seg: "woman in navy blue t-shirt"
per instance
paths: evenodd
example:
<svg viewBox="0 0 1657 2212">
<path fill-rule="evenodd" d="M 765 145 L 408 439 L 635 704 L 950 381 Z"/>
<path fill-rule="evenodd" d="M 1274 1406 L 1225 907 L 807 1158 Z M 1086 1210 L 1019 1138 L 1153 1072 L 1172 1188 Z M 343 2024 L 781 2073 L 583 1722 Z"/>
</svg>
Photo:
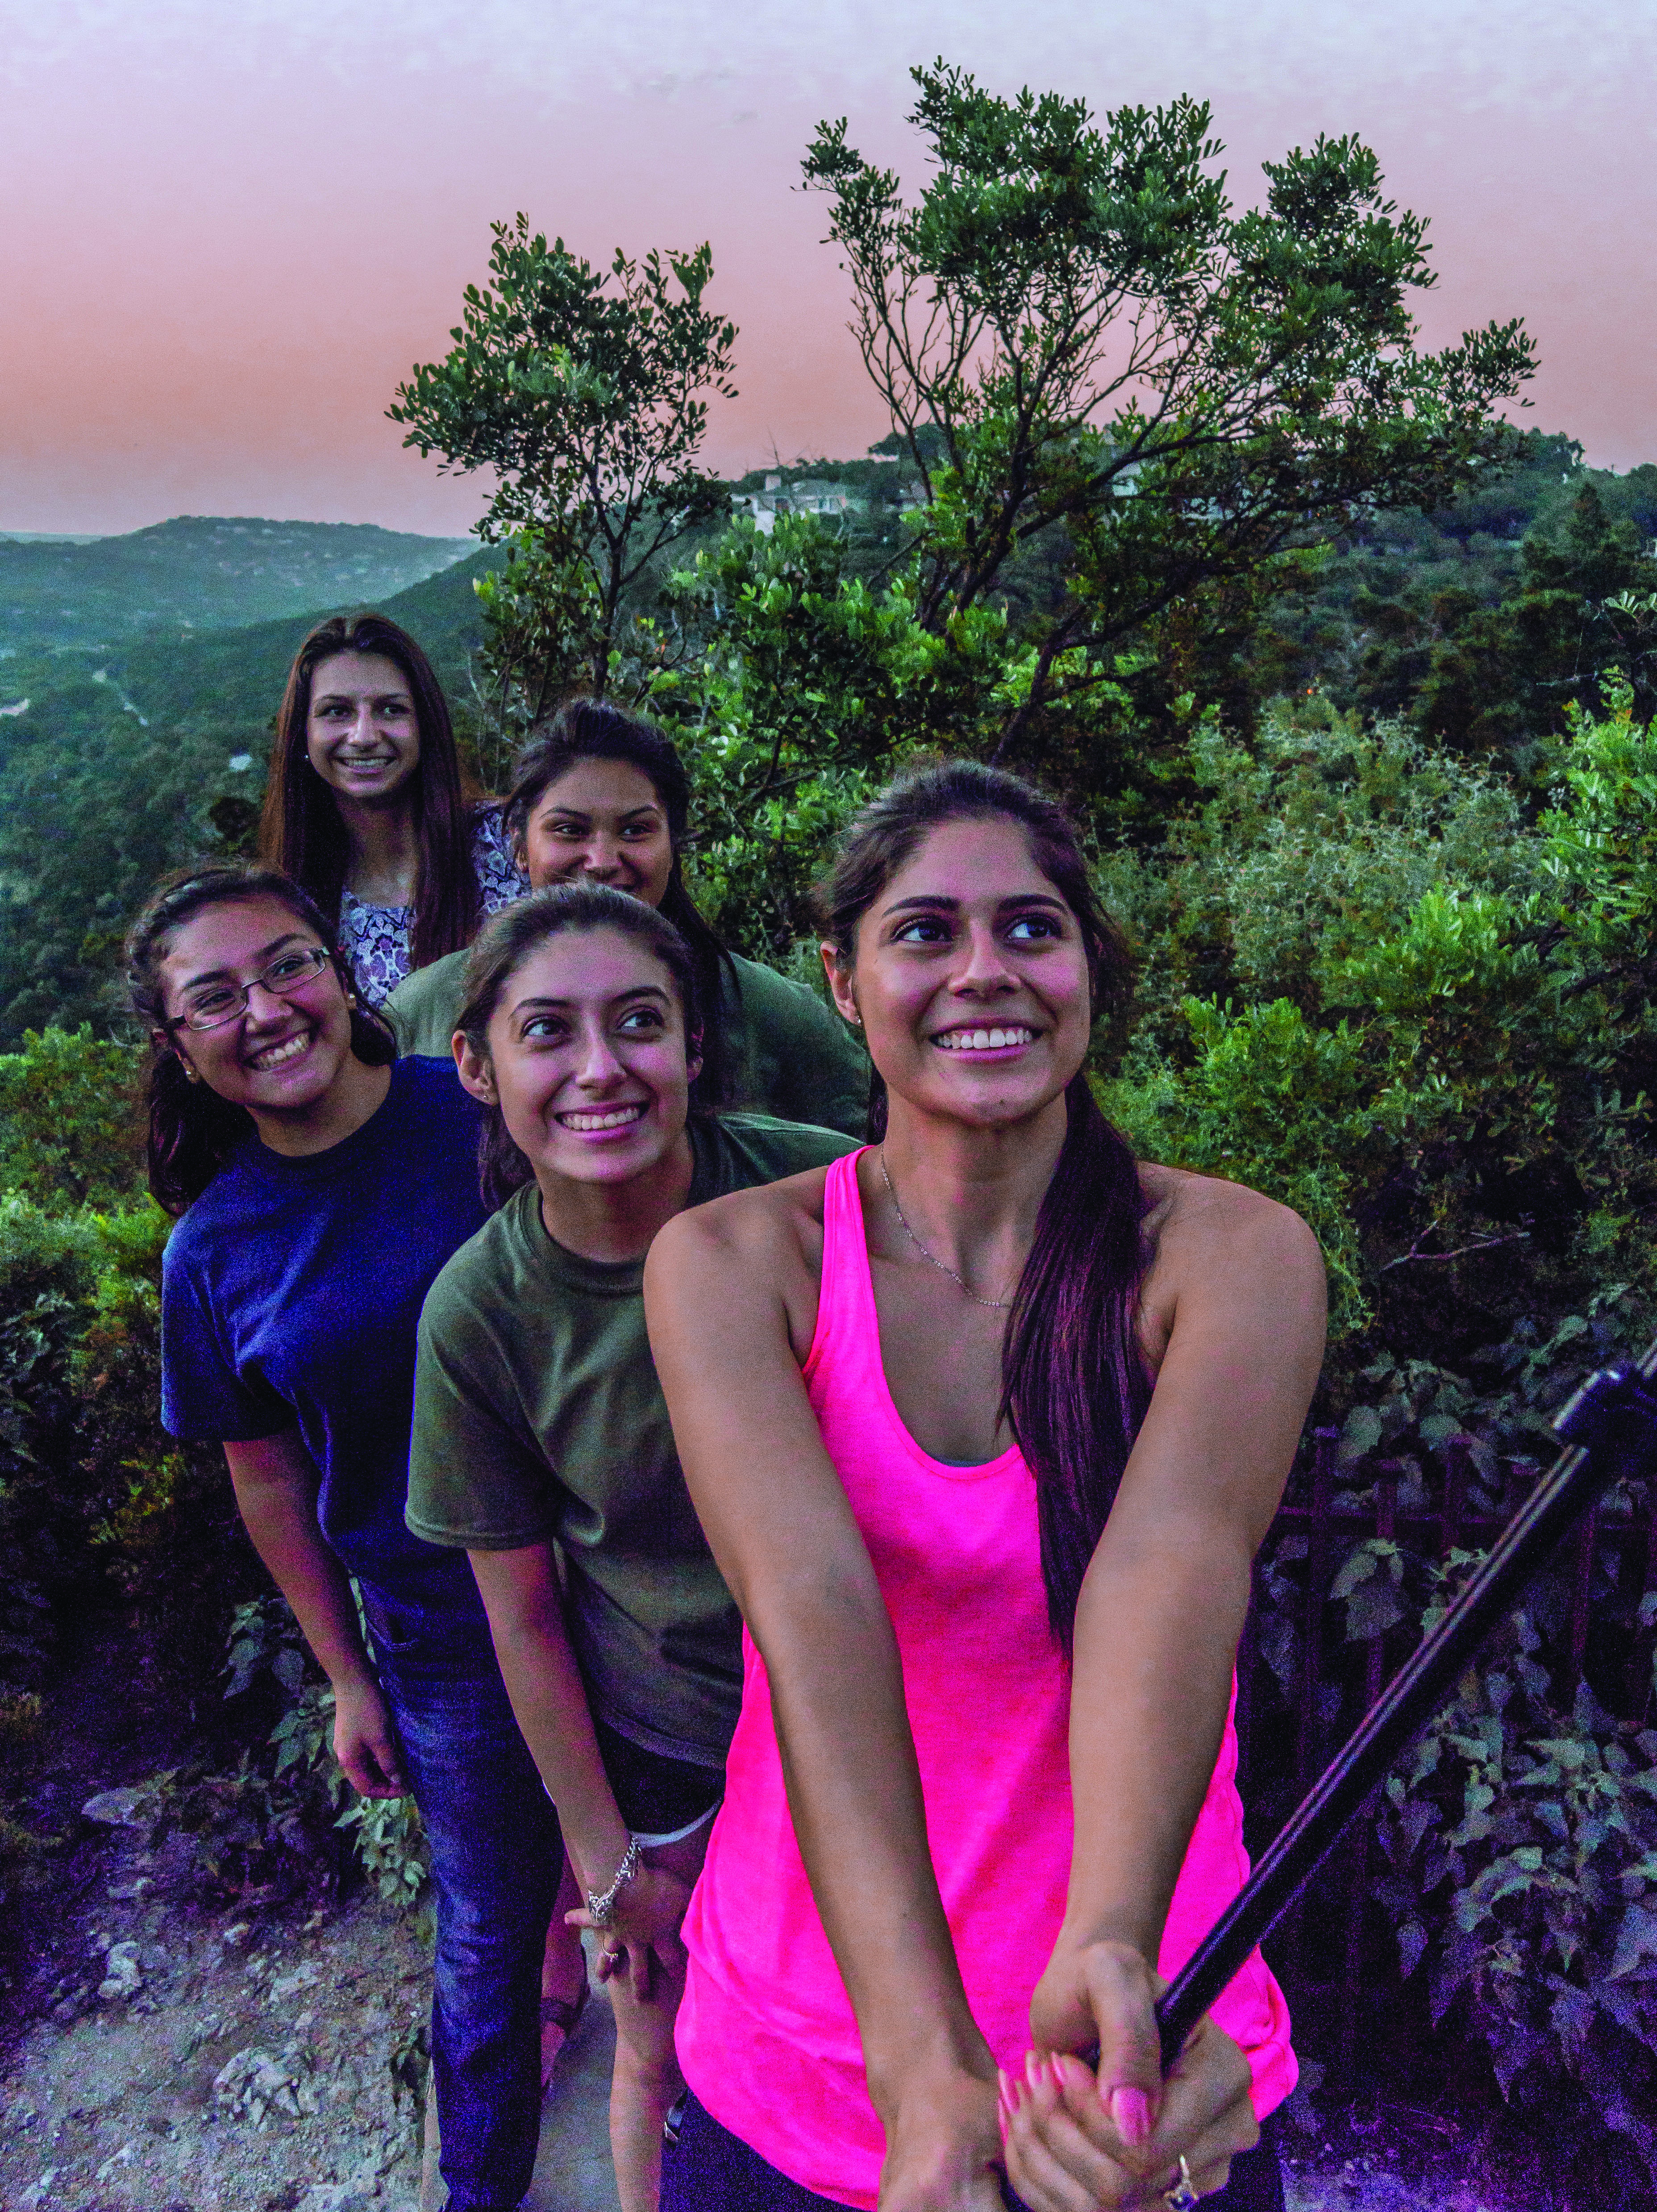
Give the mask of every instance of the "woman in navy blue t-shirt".
<svg viewBox="0 0 1657 2212">
<path fill-rule="evenodd" d="M 334 1687 L 336 1757 L 364 1796 L 415 1794 L 428 1833 L 437 1903 L 433 2054 L 451 2212 L 509 2212 L 529 2187 L 537 2136 L 540 1965 L 563 1858 L 555 1820 L 513 1717 L 466 1555 L 421 1542 L 404 1523 L 417 1318 L 429 1284 L 486 1218 L 476 1181 L 478 1110 L 446 1062 L 395 1057 L 389 1030 L 359 1003 L 320 912 L 291 879 L 271 869 L 217 866 L 176 879 L 156 896 L 128 938 L 129 987 L 154 1042 L 149 1100 L 149 1177 L 158 1202 L 179 1218 L 163 1258 L 163 1421 L 174 1436 L 222 1443 L 244 1523 Z M 358 1630 L 353 1577 L 370 1627 L 372 1662 Z"/>
</svg>

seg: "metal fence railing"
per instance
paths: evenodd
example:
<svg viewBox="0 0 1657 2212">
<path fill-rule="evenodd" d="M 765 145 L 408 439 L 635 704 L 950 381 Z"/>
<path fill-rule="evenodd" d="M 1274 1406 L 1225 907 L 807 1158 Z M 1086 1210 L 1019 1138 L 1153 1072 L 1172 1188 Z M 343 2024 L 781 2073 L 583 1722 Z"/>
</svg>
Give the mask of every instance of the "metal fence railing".
<svg viewBox="0 0 1657 2212">
<path fill-rule="evenodd" d="M 1411 1504 L 1401 1507 L 1399 1466 L 1369 1462 L 1361 1494 L 1337 1464 L 1338 1431 L 1316 1431 L 1308 1475 L 1280 1512 L 1261 1557 L 1290 1563 L 1274 1574 L 1271 1607 L 1256 1602 L 1239 1655 L 1239 1719 L 1246 1801 L 1269 1835 L 1303 1795 L 1410 1652 L 1419 1633 L 1418 1613 L 1354 1642 L 1332 1589 L 1355 1547 L 1370 1538 L 1394 1543 L 1417 1570 L 1444 1565 L 1454 1552 L 1485 1549 L 1528 1493 L 1540 1468 L 1520 1459 L 1505 1466 L 1497 1488 L 1474 1468 L 1470 1439 L 1453 1439 L 1445 1449 L 1440 1492 L 1423 1504 L 1419 1484 L 1406 1486 Z M 1567 1711 L 1585 1675 L 1600 1705 L 1620 1719 L 1648 1727 L 1654 1719 L 1653 1658 L 1657 1622 L 1638 1625 L 1641 1595 L 1657 1588 L 1657 1516 L 1649 1502 L 1631 1510 L 1611 1501 L 1587 1516 L 1554 1569 L 1547 1639 L 1556 1692 Z M 1381 1950 L 1368 1928 L 1373 1824 L 1361 1818 L 1267 1947 L 1290 1993 L 1336 2029 L 1320 2039 L 1332 2073 L 1351 2079 L 1361 2022 L 1360 1992 Z M 1277 1634 L 1277 1669 L 1267 1662 L 1266 1623 Z M 1285 1607 L 1293 1634 L 1283 1636 Z"/>
</svg>

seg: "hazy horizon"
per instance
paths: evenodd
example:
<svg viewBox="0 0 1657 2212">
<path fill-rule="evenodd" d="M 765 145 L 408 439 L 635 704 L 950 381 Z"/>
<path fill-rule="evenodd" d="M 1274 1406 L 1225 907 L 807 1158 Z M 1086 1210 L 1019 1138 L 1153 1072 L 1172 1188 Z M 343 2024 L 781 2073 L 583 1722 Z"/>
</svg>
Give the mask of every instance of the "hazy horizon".
<svg viewBox="0 0 1657 2212">
<path fill-rule="evenodd" d="M 888 428 L 844 327 L 847 301 L 819 204 L 797 189 L 799 158 L 820 117 L 848 114 L 852 143 L 919 181 L 907 68 L 941 52 L 1004 93 L 1027 82 L 1108 106 L 1191 94 L 1211 100 L 1235 198 L 1253 197 L 1261 161 L 1324 133 L 1357 132 L 1378 149 L 1391 196 L 1429 218 L 1440 283 L 1417 307 L 1429 345 L 1494 318 L 1524 317 L 1541 354 L 1525 422 L 1581 439 L 1591 463 L 1621 469 L 1657 456 L 1650 363 L 1657 357 L 1657 289 L 1648 235 L 1656 125 L 1639 92 L 1657 55 L 1657 18 L 1644 0 L 1611 0 L 1590 20 L 1525 0 L 1393 0 L 1383 6 L 1262 0 L 1243 18 L 1212 0 L 1170 0 L 1152 15 L 1059 3 L 1038 19 L 930 0 L 828 0 L 806 20 L 791 9 L 624 0 L 604 19 L 481 0 L 463 12 L 428 0 L 365 0 L 346 31 L 319 0 L 64 0 L 47 12 L 0 0 L 0 171 L 12 217 L 0 244 L 0 533 L 117 534 L 182 514 L 370 523 L 437 536 L 464 536 L 482 508 L 483 491 L 404 451 L 383 410 L 414 362 L 441 357 L 464 285 L 484 274 L 490 222 L 518 210 L 592 258 L 713 240 L 713 302 L 738 322 L 737 399 L 715 407 L 706 458 L 731 476 L 775 456 L 856 456 Z"/>
</svg>

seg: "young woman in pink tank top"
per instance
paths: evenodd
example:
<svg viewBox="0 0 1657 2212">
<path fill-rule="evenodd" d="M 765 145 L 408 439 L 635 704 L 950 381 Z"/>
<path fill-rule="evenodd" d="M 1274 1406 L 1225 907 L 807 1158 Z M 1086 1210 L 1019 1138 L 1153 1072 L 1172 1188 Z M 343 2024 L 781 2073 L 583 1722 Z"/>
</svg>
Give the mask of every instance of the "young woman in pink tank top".
<svg viewBox="0 0 1657 2212">
<path fill-rule="evenodd" d="M 1257 1956 L 1160 2080 L 1153 1999 L 1246 1876 L 1229 1703 L 1253 1554 L 1272 1518 L 1321 1359 L 1324 1283 L 1314 1239 L 1295 1214 L 1241 1188 L 1136 1161 L 1100 1115 L 1082 1070 L 1096 1018 L 1123 994 L 1126 969 L 1064 815 L 1025 783 L 969 763 L 910 770 L 853 822 L 823 897 L 826 967 L 841 1013 L 863 1026 L 880 1083 L 868 1150 L 828 1168 L 680 1215 L 657 1238 L 645 1281 L 652 1345 L 691 1492 L 746 1625 L 744 1694 L 721 1809 L 684 1930 L 691 1962 L 677 2044 L 692 2101 L 664 2168 L 664 2212 L 782 2212 L 835 2204 L 894 2212 L 1073 2212 L 1131 2204 L 1280 2207 L 1281 2182 L 1257 2127 L 1296 2079 L 1283 1998 Z"/>
</svg>

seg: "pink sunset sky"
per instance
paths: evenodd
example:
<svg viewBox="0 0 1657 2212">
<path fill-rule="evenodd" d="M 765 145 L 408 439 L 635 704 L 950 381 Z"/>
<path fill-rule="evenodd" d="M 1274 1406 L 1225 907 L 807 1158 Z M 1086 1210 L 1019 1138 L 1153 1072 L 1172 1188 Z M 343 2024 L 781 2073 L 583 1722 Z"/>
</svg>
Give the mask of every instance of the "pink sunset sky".
<svg viewBox="0 0 1657 2212">
<path fill-rule="evenodd" d="M 1393 195 L 1429 217 L 1440 284 L 1418 309 L 1429 343 L 1495 317 L 1523 316 L 1540 348 L 1529 422 L 1580 437 L 1594 464 L 1620 468 L 1657 457 L 1657 12 L 1648 0 L 1569 9 L 1529 0 L 1277 0 L 986 7 L 980 0 L 621 1 L 594 9 L 550 0 L 0 0 L 0 531 L 120 532 L 184 512 L 353 521 L 458 534 L 477 518 L 483 489 L 405 452 L 382 412 L 410 364 L 443 352 L 464 285 L 484 273 L 490 221 L 519 210 L 590 258 L 713 240 L 716 303 L 738 322 L 738 398 L 716 409 L 708 459 L 732 474 L 776 455 L 857 454 L 887 428 L 845 330 L 846 291 L 816 201 L 797 191 L 799 156 L 819 117 L 848 114 L 853 143 L 919 181 L 919 147 L 904 124 L 910 64 L 942 53 L 1004 93 L 1024 84 L 1083 96 L 1097 109 L 1190 93 L 1211 101 L 1235 198 L 1253 197 L 1261 161 L 1324 132 L 1356 131 L 1378 149 Z"/>
</svg>

